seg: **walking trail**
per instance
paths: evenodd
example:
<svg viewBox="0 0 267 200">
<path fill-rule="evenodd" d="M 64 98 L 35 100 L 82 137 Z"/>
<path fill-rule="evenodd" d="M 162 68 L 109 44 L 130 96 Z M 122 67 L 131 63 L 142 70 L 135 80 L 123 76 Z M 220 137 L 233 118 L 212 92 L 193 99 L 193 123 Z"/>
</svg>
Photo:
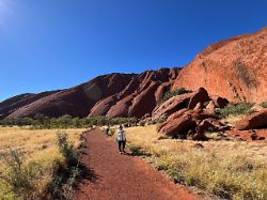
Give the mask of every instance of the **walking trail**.
<svg viewBox="0 0 267 200">
<path fill-rule="evenodd" d="M 117 146 L 113 139 L 106 137 L 98 128 L 85 133 L 84 135 L 86 142 L 86 148 L 82 157 L 82 161 L 85 166 L 90 169 L 92 177 L 89 179 L 85 180 L 80 184 L 75 196 L 77 200 L 197 200 L 198 198 L 184 187 L 175 184 L 162 174 L 151 167 L 148 163 L 137 157 L 129 155 L 122 155 L 118 153 Z"/>
</svg>

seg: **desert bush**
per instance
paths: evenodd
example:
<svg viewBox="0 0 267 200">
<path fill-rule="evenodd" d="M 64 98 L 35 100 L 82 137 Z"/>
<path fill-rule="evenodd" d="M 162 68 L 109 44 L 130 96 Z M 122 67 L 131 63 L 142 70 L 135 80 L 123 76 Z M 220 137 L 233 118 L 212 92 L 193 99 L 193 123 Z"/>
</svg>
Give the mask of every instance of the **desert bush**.
<svg viewBox="0 0 267 200">
<path fill-rule="evenodd" d="M 127 146 L 130 150 L 132 154 L 132 155 L 137 156 L 150 156 L 151 154 L 143 150 L 141 146 L 136 145 L 132 144 L 127 144 Z"/>
<path fill-rule="evenodd" d="M 265 101 L 261 103 L 260 106 L 264 107 L 262 108 L 267 108 L 267 101 Z"/>
<path fill-rule="evenodd" d="M 191 92 L 191 91 L 184 88 L 178 88 L 178 89 L 171 91 L 169 91 L 165 92 L 161 100 L 160 99 L 160 103 L 162 103 L 166 101 L 172 97 L 175 96 Z"/>
<path fill-rule="evenodd" d="M 79 161 L 79 157 L 78 153 L 72 144 L 69 143 L 67 134 L 65 133 L 58 132 L 57 135 L 57 143 L 59 150 L 59 151 L 63 156 L 64 157 L 67 164 L 67 165 L 71 166 L 75 166 L 77 165 Z"/>
<path fill-rule="evenodd" d="M 252 108 L 254 104 L 250 103 L 242 102 L 241 103 L 235 104 L 231 104 L 226 107 L 221 109 L 217 109 L 216 112 L 219 116 L 223 117 L 227 117 L 231 115 L 234 116 L 248 114 L 253 112 Z"/>
<path fill-rule="evenodd" d="M 79 160 L 79 155 L 78 151 L 68 140 L 68 135 L 65 133 L 60 132 L 58 133 L 57 134 L 57 143 L 59 151 L 64 158 L 64 163 L 59 162 L 55 164 L 58 166 L 56 167 L 55 168 L 53 177 L 53 181 L 49 184 L 48 191 L 49 189 L 50 198 L 55 199 L 69 200 L 73 199 L 73 194 L 75 185 L 79 177 L 81 172 L 81 168 Z"/>
<path fill-rule="evenodd" d="M 0 199 L 6 200 L 43 199 L 58 199 L 56 198 L 47 198 L 45 194 L 51 194 L 48 189 L 56 177 L 64 178 L 63 174 L 59 176 L 61 169 L 66 169 L 66 160 L 59 150 L 57 143 L 57 136 L 55 130 L 38 130 L 26 128 L 12 127 L 0 127 L 0 174 Z M 80 144 L 80 139 L 81 133 L 86 129 L 68 129 L 63 131 L 67 133 L 69 144 L 74 144 L 72 146 L 75 151 Z M 67 172 L 72 170 L 73 177 L 76 177 L 75 167 L 73 168 L 68 168 Z M 18 149 L 16 150 L 10 151 L 10 149 Z M 66 147 L 66 145 L 62 145 L 62 147 Z M 64 191 L 69 187 L 65 187 Z"/>
<path fill-rule="evenodd" d="M 17 150 L 10 150 L 10 152 L 8 155 L 2 156 L 2 160 L 4 160 L 6 169 L 0 173 L 0 179 L 4 184 L 6 189 L 8 188 L 7 194 L 14 197 L 16 199 L 30 200 L 41 199 L 40 194 L 38 190 L 39 186 L 39 180 L 43 174 L 43 170 L 40 164 L 36 162 L 32 161 L 28 163 L 25 162 L 21 153 Z"/>
<path fill-rule="evenodd" d="M 109 118 L 104 116 L 100 116 L 84 118 L 73 117 L 69 115 L 65 115 L 57 118 L 49 118 L 43 115 L 38 114 L 32 118 L 7 119 L 1 120 L 0 121 L 0 125 L 5 126 L 30 126 L 34 129 L 58 129 L 79 128 L 86 128 L 90 127 L 94 125 L 99 126 L 107 125 L 130 124 L 128 125 L 136 124 L 138 120 L 135 118 Z"/>
<path fill-rule="evenodd" d="M 108 134 L 110 135 L 108 136 L 113 136 L 114 135 L 116 131 L 115 128 L 110 128 L 110 130 Z"/>
</svg>

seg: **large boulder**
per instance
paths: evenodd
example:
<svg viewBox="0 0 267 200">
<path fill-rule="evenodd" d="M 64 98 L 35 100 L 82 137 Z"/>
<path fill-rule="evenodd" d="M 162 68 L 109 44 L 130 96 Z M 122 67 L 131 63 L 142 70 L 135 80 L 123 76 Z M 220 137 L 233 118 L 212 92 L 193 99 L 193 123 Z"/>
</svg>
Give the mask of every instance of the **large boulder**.
<svg viewBox="0 0 267 200">
<path fill-rule="evenodd" d="M 213 131 L 223 131 L 228 129 L 229 128 L 217 120 L 219 119 L 214 115 L 208 113 L 203 110 L 199 109 L 194 110 L 182 109 L 178 111 L 169 116 L 168 119 L 164 123 L 159 126 L 158 131 L 166 136 L 174 138 L 181 138 L 185 139 L 187 138 L 197 140 L 206 140 L 208 139 L 205 135 L 206 132 Z"/>
<path fill-rule="evenodd" d="M 180 110 L 180 109 L 187 108 L 189 102 L 192 95 L 193 94 L 189 93 L 187 94 L 178 95 L 173 97 L 172 97 L 157 107 L 156 108 L 153 112 L 153 116 L 152 114 L 153 119 L 158 119 L 163 116 L 165 116 L 167 117 L 176 112 Z"/>
<path fill-rule="evenodd" d="M 167 119 L 167 121 L 173 120 L 179 117 L 181 117 L 184 113 L 188 111 L 188 109 L 186 108 L 184 108 L 170 115 Z"/>
<path fill-rule="evenodd" d="M 186 139 L 189 130 L 190 130 L 196 127 L 196 123 L 193 119 L 191 115 L 187 113 L 185 113 L 185 114 L 175 119 L 164 123 L 158 130 L 160 132 L 169 137 L 176 138 Z"/>
<path fill-rule="evenodd" d="M 239 130 L 257 129 L 263 128 L 267 128 L 267 109 L 263 109 L 263 110 L 252 114 L 248 116 L 243 119 L 242 119 L 236 123 L 236 128 Z"/>
<path fill-rule="evenodd" d="M 202 106 L 204 105 L 204 103 L 210 100 L 208 93 L 204 88 L 200 88 L 194 93 L 193 93 L 191 97 L 188 105 L 188 109 L 194 109 L 198 103 L 199 104 Z"/>
<path fill-rule="evenodd" d="M 229 103 L 229 101 L 225 98 L 221 97 L 217 95 L 214 95 L 210 96 L 210 98 L 216 107 L 217 108 L 222 108 L 226 107 Z"/>
</svg>

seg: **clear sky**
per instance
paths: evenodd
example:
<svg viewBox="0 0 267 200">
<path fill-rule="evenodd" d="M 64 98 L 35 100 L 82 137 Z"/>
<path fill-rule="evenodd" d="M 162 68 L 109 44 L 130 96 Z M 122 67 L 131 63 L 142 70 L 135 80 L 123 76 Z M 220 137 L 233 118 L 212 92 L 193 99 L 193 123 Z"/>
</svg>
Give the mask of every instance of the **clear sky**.
<svg viewBox="0 0 267 200">
<path fill-rule="evenodd" d="M 267 0 L 137 0 L 0 0 L 0 100 L 21 93 L 66 88 L 86 81 L 98 75 L 113 72 L 141 72 L 148 69 L 155 69 L 167 66 L 182 66 L 189 62 L 197 53 L 210 44 L 221 39 L 225 39 L 238 34 L 254 32 L 267 25 Z"/>
</svg>

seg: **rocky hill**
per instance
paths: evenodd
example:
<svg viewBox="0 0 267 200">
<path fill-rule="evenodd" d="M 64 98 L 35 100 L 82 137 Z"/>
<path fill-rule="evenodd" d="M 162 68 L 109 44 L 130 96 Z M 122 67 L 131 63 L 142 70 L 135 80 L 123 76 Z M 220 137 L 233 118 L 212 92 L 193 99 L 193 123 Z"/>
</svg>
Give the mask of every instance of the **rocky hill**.
<svg viewBox="0 0 267 200">
<path fill-rule="evenodd" d="M 206 89 L 210 95 L 220 96 L 235 102 L 243 101 L 260 103 L 267 100 L 267 28 L 256 33 L 239 36 L 213 44 L 197 55 L 195 59 L 188 65 L 181 70 L 177 68 L 172 69 L 164 68 L 157 71 L 149 71 L 139 74 L 121 74 L 117 73 L 100 76 L 88 82 L 69 89 L 42 93 L 38 94 L 24 94 L 8 99 L 0 104 L 0 118 L 17 118 L 30 116 L 31 117 L 37 114 L 42 114 L 52 117 L 58 117 L 67 114 L 80 117 L 104 115 L 110 117 L 135 117 L 140 118 L 146 115 L 153 115 L 153 111 L 166 91 L 175 90 L 182 87 L 190 90 L 195 91 L 202 87 Z"/>
<path fill-rule="evenodd" d="M 243 35 L 219 42 L 210 46 L 201 53 L 197 55 L 193 61 L 181 71 L 175 82 L 173 89 L 177 88 L 184 87 L 194 90 L 198 89 L 199 87 L 203 87 L 209 91 L 209 93 L 225 97 L 232 101 L 241 101 L 256 102 L 258 103 L 267 100 L 267 28 L 266 28 L 256 33 L 252 34 Z"/>
<path fill-rule="evenodd" d="M 1 118 L 11 118 L 32 117 L 39 113 L 50 117 L 58 117 L 67 114 L 80 117 L 106 115 L 112 117 L 141 117 L 152 112 L 164 93 L 166 91 L 170 89 L 179 72 L 179 69 L 169 69 L 165 68 L 157 71 L 149 71 L 139 74 L 121 74 L 117 73 L 100 76 L 88 82 L 69 89 L 42 93 L 38 94 L 23 94 L 6 100 L 0 104 L 0 114 Z"/>
</svg>

